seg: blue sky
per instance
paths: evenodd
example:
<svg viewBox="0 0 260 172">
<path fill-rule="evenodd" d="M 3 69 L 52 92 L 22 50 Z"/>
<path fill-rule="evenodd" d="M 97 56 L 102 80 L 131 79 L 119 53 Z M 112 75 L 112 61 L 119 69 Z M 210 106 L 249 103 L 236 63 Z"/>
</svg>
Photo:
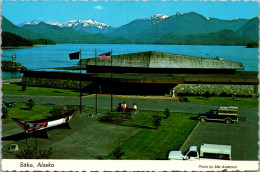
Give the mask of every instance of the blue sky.
<svg viewBox="0 0 260 172">
<path fill-rule="evenodd" d="M 246 2 L 242 1 L 236 2 L 229 1 L 225 2 L 221 1 L 184 1 L 164 0 L 166 1 L 158 0 L 130 0 L 126 1 L 118 0 L 111 1 L 111 0 L 96 1 L 86 0 L 66 0 L 24 0 L 2 0 L 2 15 L 15 24 L 19 24 L 25 21 L 29 21 L 36 20 L 48 22 L 51 21 L 57 21 L 61 23 L 64 23 L 70 20 L 75 20 L 79 19 L 84 20 L 89 19 L 93 19 L 97 21 L 102 22 L 115 27 L 118 27 L 140 18 L 148 18 L 158 13 L 171 16 L 177 12 L 186 13 L 192 11 L 202 14 L 206 17 L 210 17 L 230 20 L 234 18 L 244 18 L 249 19 L 258 16 L 258 2 L 254 1 L 250 1 Z"/>
</svg>

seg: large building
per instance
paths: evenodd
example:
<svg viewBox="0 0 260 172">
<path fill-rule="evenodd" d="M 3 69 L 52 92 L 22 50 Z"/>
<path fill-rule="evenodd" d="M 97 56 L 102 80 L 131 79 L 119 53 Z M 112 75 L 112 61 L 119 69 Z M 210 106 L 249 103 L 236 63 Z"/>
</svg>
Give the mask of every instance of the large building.
<svg viewBox="0 0 260 172">
<path fill-rule="evenodd" d="M 99 58 L 82 59 L 81 64 L 82 64 L 81 69 L 87 71 L 80 73 L 62 72 L 24 71 L 23 84 L 34 86 L 43 86 L 65 88 L 79 89 L 81 83 L 84 90 L 91 92 L 109 93 L 122 94 L 141 94 L 145 95 L 152 94 L 163 95 L 169 93 L 177 84 L 209 84 L 232 85 L 258 85 L 258 72 L 238 71 L 243 70 L 243 66 L 241 63 L 222 60 L 217 58 L 213 59 L 187 56 L 171 54 L 150 51 L 148 52 L 144 52 L 111 56 L 110 60 L 99 60 Z M 75 67 L 75 71 L 79 69 L 79 67 Z"/>
</svg>

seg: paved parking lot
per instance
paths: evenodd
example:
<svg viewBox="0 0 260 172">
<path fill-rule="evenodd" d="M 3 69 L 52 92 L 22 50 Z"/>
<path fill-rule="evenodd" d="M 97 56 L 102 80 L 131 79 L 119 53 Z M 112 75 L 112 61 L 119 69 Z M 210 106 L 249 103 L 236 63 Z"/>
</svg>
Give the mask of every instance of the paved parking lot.
<svg viewBox="0 0 260 172">
<path fill-rule="evenodd" d="M 183 148 L 185 150 L 189 149 L 190 146 L 194 145 L 198 146 L 203 143 L 216 144 L 224 144 L 232 146 L 232 160 L 258 160 L 258 108 L 240 108 L 239 111 L 238 116 L 242 118 L 238 123 L 230 124 L 226 124 L 222 122 L 210 122 L 200 123 L 200 125 Z"/>
</svg>

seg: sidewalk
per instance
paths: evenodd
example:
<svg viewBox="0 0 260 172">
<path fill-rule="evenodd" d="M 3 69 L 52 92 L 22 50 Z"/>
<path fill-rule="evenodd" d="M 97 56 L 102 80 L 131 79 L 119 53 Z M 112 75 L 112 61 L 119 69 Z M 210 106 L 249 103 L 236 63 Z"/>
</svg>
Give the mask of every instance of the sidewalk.
<svg viewBox="0 0 260 172">
<path fill-rule="evenodd" d="M 145 110 L 164 111 L 166 107 L 172 112 L 195 113 L 203 112 L 215 107 L 210 105 L 191 103 L 180 103 L 178 99 L 169 97 L 165 97 L 147 96 L 148 97 L 140 96 L 132 96 L 112 95 L 112 108 L 115 110 L 119 102 L 126 102 L 130 108 L 135 102 L 139 110 Z M 37 104 L 44 104 L 65 105 L 80 105 L 80 98 L 75 96 L 76 97 L 70 96 L 40 96 L 18 95 L 3 95 L 3 98 L 7 100 L 12 101 L 23 103 L 28 101 L 28 99 L 34 99 Z M 94 93 L 93 95 L 90 95 L 82 97 L 82 105 L 89 107 L 96 107 L 96 102 L 97 102 L 98 110 L 104 109 L 111 110 L 111 95 L 103 95 L 99 94 L 97 97 L 97 101 Z"/>
</svg>

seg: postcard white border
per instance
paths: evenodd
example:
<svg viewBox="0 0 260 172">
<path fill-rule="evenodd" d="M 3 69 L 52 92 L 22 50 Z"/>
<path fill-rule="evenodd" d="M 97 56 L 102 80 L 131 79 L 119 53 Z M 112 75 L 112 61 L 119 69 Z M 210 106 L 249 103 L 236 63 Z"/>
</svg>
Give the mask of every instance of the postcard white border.
<svg viewBox="0 0 260 172">
<path fill-rule="evenodd" d="M 202 161 L 184 161 L 162 160 L 76 160 L 78 159 L 70 160 L 61 160 L 45 159 L 41 160 L 29 159 L 1 159 L 1 171 L 127 171 L 171 171 L 175 170 L 182 171 L 259 171 L 259 161 Z M 32 164 L 34 167 L 24 167 L 24 164 Z M 38 164 L 46 164 L 46 167 L 39 167 Z M 259 0 L 248 0 L 251 1 L 255 1 L 260 2 Z M 2 7 L 2 2 L 0 2 L 0 7 Z M 2 81 L 0 80 L 0 81 L 2 85 Z M 72 0 L 77 1 L 79 0 Z M 85 1 L 81 0 L 79 1 Z"/>
<path fill-rule="evenodd" d="M 21 159 L 3 159 L 1 163 L 2 165 L 2 171 L 14 171 L 12 170 L 21 171 L 83 171 L 138 171 L 171 171 L 175 170 L 184 171 L 247 171 L 255 171 L 259 169 L 259 161 L 196 161 L 184 161 L 162 160 L 43 160 Z M 39 167 L 44 164 L 48 167 Z M 32 167 L 24 167 L 28 165 Z"/>
</svg>

